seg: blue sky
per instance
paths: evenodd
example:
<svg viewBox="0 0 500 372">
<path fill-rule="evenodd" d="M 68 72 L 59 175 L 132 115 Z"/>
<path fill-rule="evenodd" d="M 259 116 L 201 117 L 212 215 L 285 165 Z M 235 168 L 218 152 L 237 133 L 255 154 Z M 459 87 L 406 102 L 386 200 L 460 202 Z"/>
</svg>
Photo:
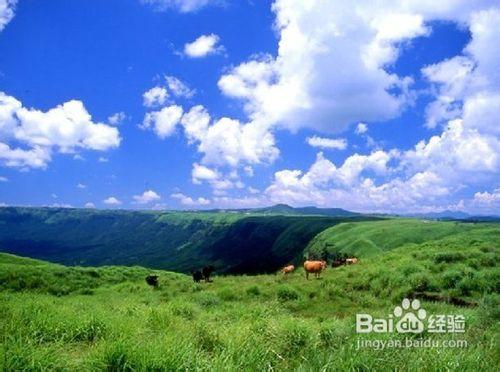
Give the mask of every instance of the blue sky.
<svg viewBox="0 0 500 372">
<path fill-rule="evenodd" d="M 500 213 L 499 150 L 500 79 L 498 75 L 500 56 L 493 44 L 500 33 L 495 26 L 500 19 L 500 9 L 492 2 L 445 1 L 439 6 L 415 1 L 374 5 L 361 1 L 356 9 L 347 2 L 164 0 L 62 1 L 0 0 L 0 203 L 7 205 L 42 205 L 108 208 L 181 208 L 252 207 L 279 203 L 340 207 L 357 211 L 420 212 L 450 209 L 485 214 Z"/>
</svg>

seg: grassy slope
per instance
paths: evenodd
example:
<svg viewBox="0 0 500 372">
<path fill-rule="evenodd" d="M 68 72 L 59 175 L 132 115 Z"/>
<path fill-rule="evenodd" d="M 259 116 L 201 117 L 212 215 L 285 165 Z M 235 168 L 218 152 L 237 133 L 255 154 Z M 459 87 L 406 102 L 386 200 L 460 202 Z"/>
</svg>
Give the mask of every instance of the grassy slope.
<svg viewBox="0 0 500 372">
<path fill-rule="evenodd" d="M 470 231 L 486 228 L 490 225 L 478 225 L 469 223 L 429 221 L 414 219 L 391 219 L 374 222 L 344 223 L 328 228 L 316 236 L 309 244 L 306 250 L 312 254 L 321 252 L 325 247 L 329 253 L 344 253 L 361 257 L 370 257 L 406 244 L 426 242 L 457 234 L 466 234 Z"/>
<path fill-rule="evenodd" d="M 41 369 L 45 368 L 134 370 L 175 369 L 232 370 L 296 369 L 315 370 L 375 369 L 452 370 L 495 370 L 500 361 L 495 342 L 499 331 L 500 251 L 500 229 L 498 225 L 479 225 L 458 233 L 422 243 L 407 244 L 379 255 L 368 256 L 358 265 L 326 270 L 322 279 L 305 281 L 301 269 L 286 279 L 279 275 L 239 276 L 215 277 L 214 283 L 194 285 L 190 278 L 181 274 L 160 272 L 161 287 L 155 291 L 144 283 L 146 269 L 114 267 L 94 268 L 66 267 L 0 254 L 0 315 L 0 369 Z M 443 298 L 460 298 L 479 305 L 470 307 L 457 307 L 448 303 L 423 301 L 424 308 L 431 314 L 465 314 L 468 329 L 463 336 L 470 346 L 463 349 L 418 349 L 356 350 L 357 336 L 354 332 L 354 313 L 365 312 L 385 317 L 403 297 L 415 292 L 439 295 Z M 435 339 L 451 339 L 450 335 L 435 335 Z M 25 288 L 19 282 L 19 275 L 24 278 Z"/>
<path fill-rule="evenodd" d="M 181 212 L 111 211 L 75 209 L 33 208 L 10 208 L 0 208 L 0 251 L 71 265 L 97 266 L 102 265 L 138 265 L 187 272 L 207 264 L 214 264 L 220 271 L 254 273 L 272 271 L 286 263 L 300 258 L 309 240 L 325 228 L 347 220 L 355 221 L 369 219 L 364 217 L 342 218 L 314 216 L 289 216 L 236 213 Z M 268 259 L 260 260 L 263 255 Z"/>
</svg>

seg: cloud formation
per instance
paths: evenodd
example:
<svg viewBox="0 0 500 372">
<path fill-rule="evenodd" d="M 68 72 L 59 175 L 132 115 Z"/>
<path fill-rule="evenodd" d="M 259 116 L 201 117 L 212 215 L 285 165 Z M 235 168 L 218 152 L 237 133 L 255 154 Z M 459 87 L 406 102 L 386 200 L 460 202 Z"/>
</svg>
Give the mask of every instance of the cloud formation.
<svg viewBox="0 0 500 372">
<path fill-rule="evenodd" d="M 220 45 L 218 45 L 220 40 L 219 36 L 215 34 L 210 34 L 206 35 L 202 35 L 192 42 L 184 44 L 184 54 L 191 58 L 201 58 L 213 54 L 217 53 L 221 51 L 223 47 Z"/>
<path fill-rule="evenodd" d="M 0 160 L 5 166 L 31 168 L 45 168 L 50 160 L 53 152 L 66 153 L 75 153 L 80 150 L 88 150 L 105 151 L 119 147 L 121 140 L 118 129 L 103 123 L 94 122 L 81 101 L 73 100 L 57 106 L 45 112 L 31 108 L 26 108 L 15 98 L 0 91 L 0 137 L 5 142 L 0 142 Z M 25 147 L 13 147 L 9 145 L 10 140 Z"/>
<path fill-rule="evenodd" d="M 17 0 L 0 0 L 0 32 L 4 29 L 7 24 L 11 21 L 15 14 L 15 9 L 17 2 Z"/>
<path fill-rule="evenodd" d="M 186 13 L 195 12 L 201 9 L 206 6 L 213 4 L 216 4 L 220 1 L 214 0 L 152 0 L 141 0 L 142 3 L 153 6 L 156 9 L 160 11 L 164 11 L 172 9 L 176 10 L 182 13 Z"/>
<path fill-rule="evenodd" d="M 334 139 L 316 136 L 312 136 L 307 138 L 306 141 L 310 146 L 323 149 L 334 149 L 343 150 L 347 148 L 347 140 L 343 139 Z"/>
<path fill-rule="evenodd" d="M 147 190 L 142 193 L 142 194 L 133 196 L 134 201 L 139 204 L 146 204 L 151 202 L 160 200 L 161 198 L 159 194 L 152 190 Z"/>
</svg>

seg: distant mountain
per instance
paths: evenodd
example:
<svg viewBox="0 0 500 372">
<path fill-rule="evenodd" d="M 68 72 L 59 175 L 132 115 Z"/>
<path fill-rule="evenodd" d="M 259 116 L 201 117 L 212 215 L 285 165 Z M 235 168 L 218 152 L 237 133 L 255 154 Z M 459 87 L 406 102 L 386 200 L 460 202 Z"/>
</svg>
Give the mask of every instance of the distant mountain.
<svg viewBox="0 0 500 372">
<path fill-rule="evenodd" d="M 464 212 L 459 211 L 455 211 L 445 210 L 446 211 L 437 212 L 421 213 L 404 215 L 404 216 L 409 217 L 423 218 L 432 219 L 467 219 L 471 216 L 470 215 Z"/>
<path fill-rule="evenodd" d="M 452 211 L 447 210 L 440 212 L 435 212 L 411 214 L 401 215 L 401 216 L 405 217 L 420 218 L 424 219 L 447 220 L 462 220 L 466 221 L 468 220 L 472 221 L 485 222 L 496 222 L 500 220 L 500 216 L 495 216 L 493 215 L 487 216 L 471 215 L 465 212 L 457 211 Z"/>
<path fill-rule="evenodd" d="M 210 212 L 221 211 L 262 214 L 283 215 L 305 215 L 314 216 L 312 215 L 320 216 L 343 217 L 347 217 L 362 216 L 362 214 L 338 208 L 319 208 L 314 206 L 298 207 L 293 207 L 286 204 L 278 204 L 268 207 L 258 208 L 238 209 L 210 210 Z"/>
</svg>

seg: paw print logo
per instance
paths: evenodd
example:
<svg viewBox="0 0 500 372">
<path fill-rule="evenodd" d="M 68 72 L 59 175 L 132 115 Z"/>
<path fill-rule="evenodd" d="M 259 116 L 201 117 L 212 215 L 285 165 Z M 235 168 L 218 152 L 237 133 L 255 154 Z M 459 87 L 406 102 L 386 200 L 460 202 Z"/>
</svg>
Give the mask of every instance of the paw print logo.
<svg viewBox="0 0 500 372">
<path fill-rule="evenodd" d="M 424 329 L 424 323 L 421 321 L 426 318 L 427 314 L 425 310 L 421 306 L 420 302 L 417 298 L 410 302 L 406 297 L 402 302 L 401 306 L 397 306 L 394 310 L 394 314 L 396 318 L 401 318 L 396 324 L 396 328 L 397 332 L 402 333 L 422 333 Z"/>
</svg>

